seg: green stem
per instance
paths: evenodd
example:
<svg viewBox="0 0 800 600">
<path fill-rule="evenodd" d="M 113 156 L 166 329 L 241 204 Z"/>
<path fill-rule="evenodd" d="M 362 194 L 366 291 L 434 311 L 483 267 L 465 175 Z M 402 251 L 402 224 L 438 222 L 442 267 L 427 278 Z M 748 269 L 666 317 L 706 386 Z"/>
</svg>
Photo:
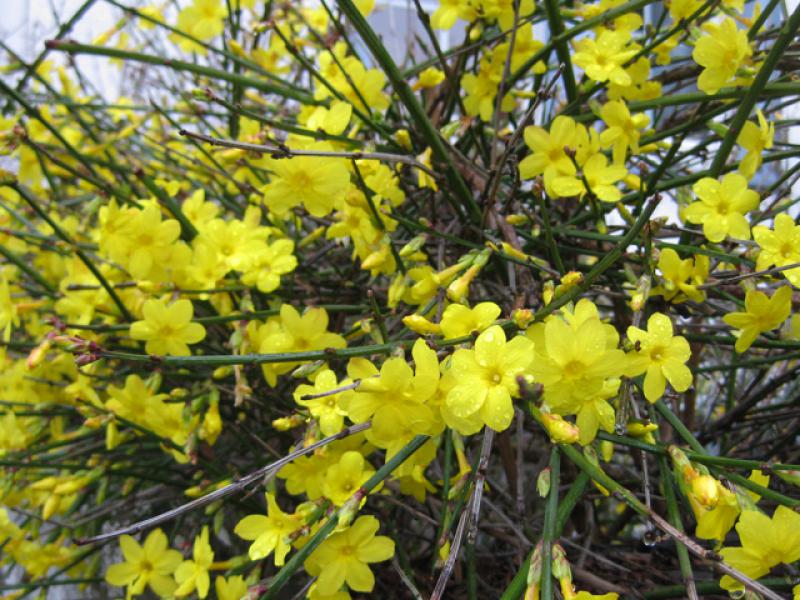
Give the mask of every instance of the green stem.
<svg viewBox="0 0 800 600">
<path fill-rule="evenodd" d="M 126 60 L 170 68 L 174 70 L 187 72 L 252 88 L 286 98 L 290 98 L 307 105 L 318 105 L 323 104 L 308 94 L 291 89 L 276 85 L 262 78 L 251 77 L 198 64 L 120 49 L 81 44 L 63 40 L 50 40 L 45 43 L 51 49 L 76 55 L 82 54 L 87 55 L 104 56 L 117 59 Z"/>
<path fill-rule="evenodd" d="M 39 284 L 43 289 L 44 294 L 52 298 L 57 297 L 56 289 L 43 277 L 41 273 L 29 265 L 26 261 L 0 243 L 0 254 Z"/>
<path fill-rule="evenodd" d="M 667 517 L 670 523 L 680 531 L 685 532 L 672 479 L 671 470 L 669 466 L 669 462 L 666 456 L 661 456 L 659 459 L 659 468 L 661 476 L 661 482 L 666 503 L 667 509 Z M 691 562 L 688 551 L 684 545 L 676 544 L 676 549 L 681 575 L 687 590 L 691 589 L 695 591 L 692 597 L 696 597 L 696 590 Z"/>
<path fill-rule="evenodd" d="M 550 30 L 550 38 L 554 46 L 559 60 L 563 65 L 562 74 L 566 93 L 569 103 L 573 103 L 576 99 L 578 95 L 574 72 L 571 60 L 571 52 L 568 46 L 568 39 L 564 35 L 564 25 L 561 16 L 559 3 L 555 0 L 545 0 L 544 5 Z"/>
<path fill-rule="evenodd" d="M 410 113 L 411 120 L 419 129 L 437 160 L 445 165 L 446 176 L 463 206 L 454 206 L 455 210 L 465 209 L 475 223 L 480 222 L 481 212 L 468 186 L 456 168 L 445 143 L 403 77 L 394 61 L 380 40 L 352 0 L 337 0 L 339 6 L 354 26 L 390 81 L 399 99 Z"/>
<path fill-rule="evenodd" d="M 550 472 L 551 482 L 545 511 L 542 541 L 542 559 L 541 596 L 542 600 L 554 600 L 554 589 L 552 573 L 552 545 L 556 540 L 556 531 L 559 500 L 560 468 L 560 457 L 559 446 L 554 446 L 551 451 L 550 464 Z"/>
</svg>

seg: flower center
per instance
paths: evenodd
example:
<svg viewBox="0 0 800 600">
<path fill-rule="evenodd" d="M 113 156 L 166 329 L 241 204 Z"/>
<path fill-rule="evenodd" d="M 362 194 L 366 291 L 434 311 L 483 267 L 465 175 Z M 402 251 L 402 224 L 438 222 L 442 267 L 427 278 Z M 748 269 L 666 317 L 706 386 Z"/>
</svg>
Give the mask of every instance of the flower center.
<svg viewBox="0 0 800 600">
<path fill-rule="evenodd" d="M 572 378 L 580 377 L 585 369 L 585 365 L 581 361 L 573 360 L 565 364 L 563 368 L 563 371 L 567 377 Z"/>
</svg>

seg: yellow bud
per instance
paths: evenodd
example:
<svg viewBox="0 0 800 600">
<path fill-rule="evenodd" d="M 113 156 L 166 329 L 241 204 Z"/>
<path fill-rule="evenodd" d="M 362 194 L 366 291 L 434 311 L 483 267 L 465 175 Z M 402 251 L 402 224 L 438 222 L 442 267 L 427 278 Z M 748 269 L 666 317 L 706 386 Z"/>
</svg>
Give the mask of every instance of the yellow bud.
<svg viewBox="0 0 800 600">
<path fill-rule="evenodd" d="M 215 379 L 222 379 L 227 377 L 232 374 L 233 370 L 232 366 L 222 366 L 217 368 L 213 372 L 212 377 Z"/>
<path fill-rule="evenodd" d="M 523 225 L 528 222 L 528 218 L 526 215 L 518 214 L 512 214 L 506 216 L 506 222 L 513 226 Z"/>
<path fill-rule="evenodd" d="M 243 48 L 239 43 L 234 40 L 228 40 L 228 46 L 232 53 L 238 56 L 246 58 L 247 55 Z"/>
<path fill-rule="evenodd" d="M 627 433 L 633 437 L 640 438 L 658 429 L 658 425 L 650 422 L 636 421 L 632 421 L 627 424 Z"/>
<path fill-rule="evenodd" d="M 552 300 L 555 294 L 555 287 L 553 281 L 546 281 L 543 286 L 542 295 L 543 302 L 545 306 L 549 304 Z"/>
<path fill-rule="evenodd" d="M 443 564 L 445 563 L 450 553 L 450 544 L 449 540 L 443 544 L 439 547 L 438 554 L 438 560 Z"/>
<path fill-rule="evenodd" d="M 565 420 L 561 416 L 549 413 L 541 413 L 542 422 L 548 433 L 552 441 L 556 443 L 563 443 L 572 444 L 577 442 L 579 438 L 579 430 L 577 426 Z"/>
<path fill-rule="evenodd" d="M 82 477 L 76 479 L 70 480 L 59 484 L 54 488 L 53 493 L 57 495 L 68 495 L 76 492 L 85 486 L 88 482 L 87 478 Z"/>
<path fill-rule="evenodd" d="M 630 305 L 632 310 L 637 312 L 643 310 L 647 298 L 643 293 L 637 292 L 632 295 L 630 302 Z"/>
<path fill-rule="evenodd" d="M 106 429 L 105 442 L 107 450 L 112 450 L 120 443 L 121 439 L 119 435 L 118 430 L 114 421 L 112 420 L 107 424 Z"/>
<path fill-rule="evenodd" d="M 441 285 L 446 285 L 464 269 L 467 267 L 467 263 L 460 262 L 444 269 L 436 274 L 438 280 Z"/>
<path fill-rule="evenodd" d="M 441 333 L 441 329 L 440 325 L 434 323 L 419 314 L 412 314 L 403 318 L 404 325 L 411 330 L 421 335 L 433 334 L 437 334 Z"/>
<path fill-rule="evenodd" d="M 305 419 L 300 415 L 292 415 L 290 416 L 276 419 L 272 421 L 272 426 L 279 431 L 286 431 L 299 426 L 305 423 Z"/>
<path fill-rule="evenodd" d="M 528 257 L 526 254 L 515 248 L 506 242 L 502 242 L 501 246 L 504 253 L 508 255 L 523 261 L 527 261 Z"/>
<path fill-rule="evenodd" d="M 409 131 L 405 129 L 399 129 L 395 134 L 395 139 L 401 147 L 409 151 L 412 149 L 411 137 Z"/>
<path fill-rule="evenodd" d="M 719 484 L 714 478 L 708 475 L 701 475 L 693 479 L 691 486 L 691 491 L 702 505 L 711 508 L 717 505 L 719 498 Z"/>
<path fill-rule="evenodd" d="M 561 278 L 561 282 L 564 286 L 568 287 L 572 287 L 582 282 L 583 280 L 583 274 L 579 272 L 574 271 L 570 271 Z"/>
<path fill-rule="evenodd" d="M 58 482 L 56 478 L 52 476 L 48 476 L 35 482 L 28 486 L 28 488 L 37 491 L 48 491 L 53 489 Z"/>
<path fill-rule="evenodd" d="M 184 494 L 188 497 L 193 498 L 198 497 L 205 494 L 205 488 L 202 486 L 192 486 L 184 490 Z"/>
<path fill-rule="evenodd" d="M 525 329 L 533 322 L 534 318 L 534 314 L 532 310 L 528 309 L 516 309 L 512 314 L 512 320 L 519 329 Z"/>
<path fill-rule="evenodd" d="M 105 415 L 99 415 L 92 417 L 86 419 L 83 424 L 85 428 L 86 427 L 90 429 L 94 429 L 99 427 L 103 425 L 106 419 Z"/>
<path fill-rule="evenodd" d="M 447 296 L 451 301 L 461 303 L 466 300 L 469 291 L 469 287 L 471 283 L 480 271 L 480 267 L 472 264 L 466 272 L 451 283 L 447 289 Z"/>
<path fill-rule="evenodd" d="M 302 238 L 298 244 L 298 248 L 303 248 L 311 244 L 324 235 L 326 230 L 324 226 L 320 226 L 306 236 Z"/>
<path fill-rule="evenodd" d="M 600 452 L 601 456 L 605 462 L 608 462 L 612 459 L 614 451 L 614 445 L 611 441 L 604 440 L 600 442 Z"/>
<path fill-rule="evenodd" d="M 56 495 L 50 495 L 47 499 L 43 507 L 42 512 L 42 518 L 47 521 L 58 509 L 60 504 L 61 498 Z"/>
<path fill-rule="evenodd" d="M 426 236 L 420 235 L 413 238 L 400 249 L 399 255 L 404 258 L 409 258 L 416 254 L 423 246 L 426 240 Z"/>
<path fill-rule="evenodd" d="M 33 369 L 40 365 L 45 358 L 47 353 L 51 346 L 51 340 L 45 340 L 31 351 L 27 359 L 27 365 L 28 369 Z"/>
</svg>

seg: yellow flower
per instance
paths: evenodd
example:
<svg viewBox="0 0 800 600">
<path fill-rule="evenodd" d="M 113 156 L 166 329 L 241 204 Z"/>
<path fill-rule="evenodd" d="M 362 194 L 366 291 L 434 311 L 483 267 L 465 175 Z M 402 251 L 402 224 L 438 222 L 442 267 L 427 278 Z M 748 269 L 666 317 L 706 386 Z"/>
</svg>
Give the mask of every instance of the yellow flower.
<svg viewBox="0 0 800 600">
<path fill-rule="evenodd" d="M 675 23 L 685 20 L 692 16 L 703 4 L 702 0 L 669 0 L 669 13 Z"/>
<path fill-rule="evenodd" d="M 613 148 L 613 162 L 621 165 L 625 159 L 628 147 L 632 154 L 638 154 L 639 148 L 640 130 L 646 128 L 649 123 L 649 117 L 642 112 L 632 116 L 624 101 L 608 101 L 601 109 L 601 116 L 607 127 L 600 135 L 600 141 L 603 148 Z"/>
<path fill-rule="evenodd" d="M 431 17 L 431 24 L 434 29 L 451 29 L 459 19 L 470 22 L 477 18 L 477 14 L 473 8 L 470 0 L 440 0 L 438 7 Z"/>
<path fill-rule="evenodd" d="M 350 121 L 352 114 L 352 105 L 346 102 L 336 101 L 331 104 L 330 110 L 322 106 L 316 107 L 309 117 L 306 123 L 307 128 L 313 130 L 321 129 L 323 131 L 332 135 L 339 135 L 343 133 Z"/>
<path fill-rule="evenodd" d="M 266 493 L 267 507 L 267 515 L 249 515 L 240 520 L 234 528 L 234 533 L 245 540 L 252 540 L 248 553 L 250 559 L 254 561 L 263 559 L 274 551 L 274 562 L 276 566 L 282 566 L 291 547 L 287 537 L 302 527 L 303 523 L 299 516 L 285 513 L 278 506 L 273 494 Z"/>
<path fill-rule="evenodd" d="M 209 534 L 208 527 L 204 526 L 200 535 L 195 538 L 193 549 L 193 559 L 185 561 L 179 565 L 175 573 L 175 577 L 178 587 L 174 593 L 178 597 L 187 595 L 196 590 L 200 599 L 207 597 L 210 585 L 209 570 L 214 560 L 214 554 L 208 540 Z"/>
<path fill-rule="evenodd" d="M 215 589 L 219 600 L 240 600 L 247 596 L 248 586 L 242 575 L 237 575 L 226 578 L 222 576 L 217 576 L 215 580 Z"/>
<path fill-rule="evenodd" d="M 512 398 L 519 395 L 517 376 L 528 375 L 533 355 L 534 343 L 524 336 L 516 336 L 507 342 L 505 333 L 500 326 L 493 325 L 478 336 L 472 349 L 459 349 L 452 356 L 450 369 L 456 380 L 456 385 L 448 393 L 445 401 L 447 410 L 459 419 L 467 419 L 478 414 L 481 422 L 497 431 L 503 431 L 510 425 L 514 413 Z"/>
<path fill-rule="evenodd" d="M 128 595 L 140 595 L 148 585 L 157 594 L 162 597 L 167 597 L 173 594 L 177 586 L 172 575 L 181 562 L 181 554 L 177 550 L 169 549 L 167 537 L 161 529 L 155 529 L 147 537 L 142 547 L 131 536 L 123 535 L 120 539 L 120 545 L 125 562 L 110 565 L 106 572 L 106 580 L 109 584 L 120 587 L 128 586 Z"/>
<path fill-rule="evenodd" d="M 554 316 L 544 323 L 534 324 L 526 334 L 535 341 L 537 354 L 532 369 L 535 380 L 544 385 L 544 398 L 549 407 L 560 414 L 578 414 L 588 397 L 602 396 L 609 379 L 617 378 L 624 370 L 625 354 L 617 348 L 619 337 L 613 326 L 604 324 L 599 318 L 596 306 L 588 300 L 582 300 L 576 305 L 574 313 L 564 311 L 562 316 Z"/>
<path fill-rule="evenodd" d="M 759 193 L 747 188 L 747 179 L 737 173 L 727 173 L 720 182 L 710 178 L 703 178 L 694 184 L 693 191 L 700 199 L 684 209 L 684 218 L 691 223 L 702 224 L 704 234 L 709 241 L 717 243 L 723 241 L 726 236 L 746 240 L 750 239 L 750 228 L 744 214 L 759 207 Z"/>
<path fill-rule="evenodd" d="M 637 52 L 637 47 L 627 46 L 631 36 L 629 31 L 613 31 L 605 29 L 594 39 L 588 37 L 575 43 L 576 51 L 573 56 L 573 63 L 585 70 L 586 76 L 595 81 L 600 82 L 609 81 L 617 85 L 626 86 L 631 85 L 631 77 L 622 66 L 630 60 Z"/>
<path fill-rule="evenodd" d="M 683 336 L 673 336 L 673 326 L 670 318 L 661 313 L 655 313 L 648 318 L 647 331 L 630 325 L 627 330 L 627 337 L 635 344 L 635 348 L 628 356 L 629 364 L 627 374 L 632 377 L 646 372 L 644 383 L 644 395 L 649 402 L 656 402 L 664 393 L 667 380 L 677 392 L 685 392 L 692 384 L 692 373 L 684 363 L 692 356 L 688 341 Z"/>
<path fill-rule="evenodd" d="M 379 527 L 379 522 L 373 515 L 359 517 L 347 530 L 332 534 L 305 560 L 304 567 L 309 574 L 317 578 L 318 587 L 327 593 L 335 593 L 346 583 L 348 587 L 357 592 L 371 592 L 376 581 L 368 563 L 386 561 L 394 555 L 394 542 L 388 537 L 375 535 Z"/>
<path fill-rule="evenodd" d="M 375 4 L 375 0 L 354 0 L 354 3 L 362 14 L 362 15 L 366 17 L 370 15 L 374 8 Z"/>
<path fill-rule="evenodd" d="M 444 72 L 437 68 L 433 67 L 429 67 L 419 74 L 417 82 L 413 85 L 412 89 L 416 91 L 420 89 L 425 89 L 435 87 L 444 81 L 445 77 Z"/>
<path fill-rule="evenodd" d="M 263 353 L 278 353 L 311 351 L 329 348 L 345 348 L 346 342 L 342 336 L 328 331 L 328 315 L 324 308 L 309 308 L 301 316 L 295 308 L 288 304 L 282 304 L 280 310 L 279 319 L 272 319 L 259 328 L 254 345 Z M 293 369 L 301 363 L 294 362 L 290 363 L 262 364 L 262 370 L 269 385 L 274 386 L 277 381 L 277 376 Z"/>
<path fill-rule="evenodd" d="M 794 219 L 786 213 L 777 214 L 774 220 L 774 231 L 765 226 L 755 226 L 752 231 L 754 239 L 761 248 L 757 258 L 756 269 L 763 270 L 773 266 L 781 267 L 800 262 L 800 226 L 796 225 Z M 800 288 L 800 268 L 785 270 L 781 273 L 795 286 Z"/>
<path fill-rule="evenodd" d="M 561 197 L 578 196 L 582 198 L 589 191 L 601 201 L 613 203 L 619 201 L 622 195 L 620 191 L 613 185 L 627 174 L 626 168 L 621 164 L 608 165 L 607 158 L 601 153 L 596 153 L 590 157 L 582 167 L 582 172 L 571 176 L 558 176 L 554 179 L 552 187 L 556 194 Z"/>
<path fill-rule="evenodd" d="M 478 74 L 468 73 L 461 78 L 461 86 L 465 93 L 464 104 L 467 114 L 471 116 L 478 116 L 485 121 L 491 121 L 496 102 L 495 98 L 501 82 L 504 66 L 504 60 L 492 60 L 492 56 L 481 59 Z M 514 107 L 514 97 L 507 93 L 501 103 L 501 111 L 508 112 Z"/>
<path fill-rule="evenodd" d="M 125 239 L 121 245 L 110 240 L 108 245 L 101 243 L 101 249 L 112 258 L 123 264 L 133 277 L 137 279 L 159 281 L 165 278 L 166 267 L 170 265 L 175 244 L 180 234 L 180 225 L 176 219 L 163 219 L 160 210 L 155 204 L 148 204 L 143 210 L 127 209 L 123 228 L 118 234 Z"/>
<path fill-rule="evenodd" d="M 163 355 L 186 356 L 190 355 L 188 344 L 195 344 L 205 338 L 206 333 L 204 328 L 201 324 L 192 322 L 193 314 L 193 306 L 190 300 L 180 299 L 168 306 L 164 298 L 147 300 L 142 308 L 144 320 L 133 322 L 130 327 L 130 334 L 133 339 L 146 341 L 146 350 L 147 354 Z"/>
<path fill-rule="evenodd" d="M 577 136 L 576 131 L 578 127 L 572 118 L 564 116 L 558 116 L 552 122 L 549 133 L 540 126 L 527 126 L 524 131 L 524 141 L 532 153 L 523 159 L 519 165 L 521 179 L 530 179 L 538 175 L 543 175 L 546 188 L 552 194 L 552 183 L 558 175 L 572 176 L 576 174 L 576 169 L 572 160 L 563 149 L 576 146 Z"/>
<path fill-rule="evenodd" d="M 734 312 L 726 314 L 723 318 L 724 322 L 740 331 L 735 346 L 736 352 L 742 353 L 750 347 L 760 333 L 770 331 L 781 326 L 791 313 L 792 290 L 790 286 L 783 286 L 776 291 L 770 299 L 764 293 L 756 290 L 748 290 L 745 299 L 745 312 Z"/>
<path fill-rule="evenodd" d="M 179 13 L 176 28 L 202 41 L 208 41 L 219 35 L 224 29 L 224 19 L 227 14 L 225 3 L 220 0 L 194 0 L 194 2 Z M 172 39 L 186 52 L 197 52 L 205 55 L 206 49 L 198 44 L 181 36 L 174 35 Z"/>
<path fill-rule="evenodd" d="M 254 241 L 244 246 L 242 260 L 238 261 L 239 269 L 242 273 L 242 282 L 247 285 L 255 285 L 262 293 L 269 293 L 277 289 L 280 285 L 281 276 L 294 271 L 297 265 L 297 259 L 294 254 L 294 241 L 287 239 L 278 239 L 271 243 L 260 241 Z"/>
<path fill-rule="evenodd" d="M 765 149 L 771 149 L 773 145 L 774 133 L 774 123 L 766 121 L 760 108 L 757 112 L 758 125 L 747 120 L 737 138 L 737 143 L 746 150 L 746 154 L 739 164 L 738 171 L 750 180 L 762 164 L 762 155 Z"/>
<path fill-rule="evenodd" d="M 650 74 L 651 66 L 650 61 L 647 57 L 642 56 L 624 70 L 631 76 L 631 84 L 627 86 L 621 86 L 613 83 L 609 85 L 608 92 L 608 96 L 609 100 L 619 100 L 623 98 L 629 101 L 654 99 L 662 95 L 660 82 L 650 80 Z"/>
<path fill-rule="evenodd" d="M 318 419 L 320 424 L 320 430 L 325 437 L 340 432 L 343 426 L 345 411 L 338 406 L 338 400 L 342 393 L 326 393 L 349 383 L 346 380 L 339 384 L 335 373 L 329 369 L 325 369 L 316 375 L 313 386 L 307 385 L 299 385 L 294 392 L 294 398 L 297 403 L 308 408 L 311 415 Z M 317 398 L 303 399 L 305 395 L 319 395 L 326 394 Z"/>
<path fill-rule="evenodd" d="M 199 189 L 192 193 L 181 205 L 181 211 L 195 227 L 199 229 L 217 217 L 220 209 L 217 205 L 210 201 L 206 201 L 204 189 Z"/>
<path fill-rule="evenodd" d="M 719 24 L 708 24 L 705 29 L 709 32 L 698 40 L 692 54 L 693 59 L 704 68 L 697 81 L 698 88 L 708 94 L 715 94 L 724 86 L 733 80 L 737 71 L 752 54 L 752 49 L 748 40 L 746 31 L 738 29 L 733 18 L 727 17 Z"/>
<path fill-rule="evenodd" d="M 708 257 L 703 255 L 697 255 L 693 258 L 681 259 L 675 250 L 671 248 L 666 248 L 661 251 L 657 266 L 661 273 L 661 283 L 652 290 L 651 295 L 663 295 L 665 300 L 676 303 L 684 302 L 688 299 L 697 302 L 701 302 L 706 298 L 705 293 L 697 288 L 697 284 L 702 284 L 707 279 L 710 262 Z"/>
<path fill-rule="evenodd" d="M 274 215 L 281 218 L 285 217 L 291 208 L 302 204 L 309 213 L 316 217 L 326 216 L 343 200 L 350 183 L 350 176 L 344 162 L 337 158 L 310 156 L 300 156 L 291 158 L 269 159 L 268 167 L 272 174 L 271 181 L 262 188 L 265 204 Z M 315 144 L 312 149 L 329 150 L 329 146 L 325 144 Z"/>
<path fill-rule="evenodd" d="M 338 462 L 328 468 L 323 485 L 323 494 L 337 506 L 341 506 L 356 493 L 367 480 L 374 474 L 374 470 L 365 460 L 362 454 L 356 451 L 349 451 L 342 454 Z"/>
<path fill-rule="evenodd" d="M 427 433 L 435 422 L 435 415 L 426 402 L 436 393 L 439 380 L 439 364 L 436 354 L 422 339 L 418 339 L 411 350 L 416 369 L 412 369 L 403 357 L 391 357 L 384 362 L 379 372 L 373 364 L 365 359 L 352 359 L 348 365 L 348 373 L 353 380 L 361 380 L 357 390 L 342 397 L 341 406 L 353 422 L 360 423 L 372 419 L 372 426 L 367 432 L 367 438 L 381 448 L 387 448 L 400 436 L 406 437 L 408 431 L 418 434 Z"/>
<path fill-rule="evenodd" d="M 440 324 L 442 333 L 446 339 L 456 338 L 483 331 L 493 323 L 501 313 L 500 307 L 492 302 L 481 302 L 471 309 L 461 304 L 451 304 L 444 310 Z"/>
<path fill-rule="evenodd" d="M 740 539 L 741 547 L 725 547 L 719 552 L 726 563 L 752 578 L 757 579 L 768 573 L 777 564 L 791 564 L 800 559 L 800 515 L 785 506 L 778 506 L 771 518 L 759 511 L 747 510 L 743 512 L 736 527 Z M 726 575 L 721 582 L 722 587 L 728 591 L 742 586 Z"/>
</svg>

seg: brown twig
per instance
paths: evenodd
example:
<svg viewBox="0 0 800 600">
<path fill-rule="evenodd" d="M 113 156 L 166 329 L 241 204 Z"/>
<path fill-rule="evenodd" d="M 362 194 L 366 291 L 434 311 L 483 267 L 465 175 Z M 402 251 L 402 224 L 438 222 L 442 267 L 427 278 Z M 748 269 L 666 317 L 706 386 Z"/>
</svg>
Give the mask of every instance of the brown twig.
<svg viewBox="0 0 800 600">
<path fill-rule="evenodd" d="M 88 538 L 76 539 L 75 544 L 83 545 L 105 541 L 124 535 L 135 534 L 175 518 L 183 514 L 202 507 L 228 496 L 243 490 L 249 485 L 265 477 L 274 475 L 280 468 L 297 458 L 303 456 L 331 443 L 367 429 L 371 426 L 370 422 L 349 426 L 336 434 L 329 436 L 310 445 L 296 450 L 279 460 L 263 467 L 225 486 L 206 495 L 158 515 L 119 529 Z"/>
<path fill-rule="evenodd" d="M 357 160 L 373 160 L 402 163 L 418 169 L 433 177 L 437 177 L 436 173 L 413 157 L 404 155 L 380 152 L 364 152 L 358 151 L 344 152 L 302 149 L 292 149 L 285 145 L 273 146 L 216 138 L 203 134 L 181 129 L 179 135 L 208 143 L 212 145 L 237 149 L 271 155 L 275 159 L 289 159 L 302 156 L 311 157 L 324 157 Z"/>
</svg>

